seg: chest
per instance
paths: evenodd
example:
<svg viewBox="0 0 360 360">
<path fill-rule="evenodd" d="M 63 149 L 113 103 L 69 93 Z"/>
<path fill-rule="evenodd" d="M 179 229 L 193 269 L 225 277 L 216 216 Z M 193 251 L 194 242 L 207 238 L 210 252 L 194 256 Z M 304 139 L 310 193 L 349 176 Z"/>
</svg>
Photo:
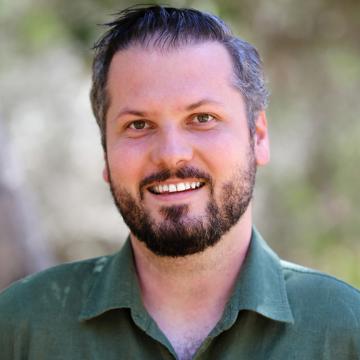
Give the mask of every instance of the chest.
<svg viewBox="0 0 360 360">
<path fill-rule="evenodd" d="M 206 330 L 199 328 L 197 331 L 193 329 L 183 330 L 185 329 L 173 329 L 170 333 L 166 334 L 168 339 L 172 345 L 177 355 L 179 360 L 188 360 L 192 359 L 194 355 L 201 345 L 206 338 L 208 334 L 211 330 Z"/>
<path fill-rule="evenodd" d="M 222 308 L 221 311 L 201 314 L 201 311 L 184 314 L 180 317 L 178 313 L 168 317 L 156 316 L 154 320 L 161 331 L 164 334 L 171 344 L 177 355 L 178 359 L 183 360 L 192 359 L 194 355 L 212 330 L 221 318 Z"/>
<path fill-rule="evenodd" d="M 27 325 L 19 320 L 15 333 L 12 328 L 4 332 L 4 324 L 0 338 L 1 359 L 18 360 L 26 359 L 31 360 L 75 360 L 79 359 L 96 360 L 110 360 L 127 359 L 131 360 L 148 359 L 174 360 L 175 356 L 157 327 L 147 321 L 140 322 L 126 310 L 108 311 L 95 319 L 80 323 L 76 318 L 70 318 L 63 315 L 48 317 Z M 211 359 L 231 360 L 235 359 L 254 360 L 339 360 L 360 359 L 359 336 L 358 332 L 335 332 L 315 331 L 314 327 L 300 327 L 270 320 L 251 312 L 238 315 L 236 322 L 229 327 L 223 326 L 213 339 L 206 338 L 211 329 L 202 328 L 198 323 L 189 321 L 189 328 L 174 327 L 174 331 L 166 335 L 177 355 L 177 359 L 183 360 L 194 359 Z M 193 357 L 201 345 L 201 355 Z"/>
</svg>

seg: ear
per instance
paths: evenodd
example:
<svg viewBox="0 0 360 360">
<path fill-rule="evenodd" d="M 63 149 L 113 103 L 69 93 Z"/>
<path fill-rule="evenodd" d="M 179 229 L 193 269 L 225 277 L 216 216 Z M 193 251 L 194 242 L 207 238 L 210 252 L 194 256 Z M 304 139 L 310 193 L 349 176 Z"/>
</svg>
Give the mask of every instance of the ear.
<svg viewBox="0 0 360 360">
<path fill-rule="evenodd" d="M 110 179 L 109 174 L 109 172 L 106 158 L 106 154 L 104 154 L 104 167 L 102 172 L 102 176 L 105 182 L 108 183 L 110 182 L 109 177 Z"/>
<path fill-rule="evenodd" d="M 262 166 L 267 164 L 270 159 L 270 151 L 269 142 L 268 129 L 266 115 L 265 111 L 261 111 L 257 116 L 255 123 L 256 128 L 254 138 L 254 147 L 256 162 L 258 166 Z"/>
</svg>

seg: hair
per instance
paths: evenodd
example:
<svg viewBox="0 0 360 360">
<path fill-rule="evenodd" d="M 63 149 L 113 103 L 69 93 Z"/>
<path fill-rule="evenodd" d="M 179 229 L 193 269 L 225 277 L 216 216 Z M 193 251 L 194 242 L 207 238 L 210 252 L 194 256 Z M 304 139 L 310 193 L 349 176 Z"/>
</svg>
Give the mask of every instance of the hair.
<svg viewBox="0 0 360 360">
<path fill-rule="evenodd" d="M 104 24 L 108 29 L 94 45 L 95 53 L 93 64 L 92 86 L 90 96 L 92 108 L 101 134 L 101 142 L 106 152 L 106 116 L 109 105 L 109 95 L 107 91 L 107 78 L 111 61 L 116 52 L 126 49 L 133 45 L 139 45 L 145 47 L 151 46 L 161 49 L 166 50 L 188 44 L 193 44 L 210 41 L 217 42 L 224 45 L 232 58 L 234 71 L 234 85 L 241 93 L 244 98 L 250 134 L 252 137 L 255 131 L 255 121 L 257 113 L 265 109 L 267 104 L 268 94 L 265 83 L 261 59 L 256 49 L 249 43 L 232 35 L 231 29 L 218 17 L 194 9 L 166 7 L 156 5 L 152 6 L 137 6 L 128 8 L 117 13 L 114 21 Z"/>
</svg>

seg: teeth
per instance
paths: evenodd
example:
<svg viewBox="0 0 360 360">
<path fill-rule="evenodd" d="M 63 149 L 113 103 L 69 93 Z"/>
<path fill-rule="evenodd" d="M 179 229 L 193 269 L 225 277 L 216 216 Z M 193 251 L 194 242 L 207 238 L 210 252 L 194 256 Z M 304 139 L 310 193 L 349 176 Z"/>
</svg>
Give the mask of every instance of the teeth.
<svg viewBox="0 0 360 360">
<path fill-rule="evenodd" d="M 171 192 L 179 192 L 186 191 L 186 190 L 199 188 L 201 186 L 201 182 L 181 182 L 183 183 L 171 184 L 157 185 L 152 187 L 151 190 L 155 193 L 159 194 L 167 192 L 173 193 Z"/>
<path fill-rule="evenodd" d="M 183 183 L 179 183 L 178 185 L 177 183 L 176 189 L 177 187 L 177 191 L 183 191 L 187 188 L 185 188 L 185 184 Z"/>
<path fill-rule="evenodd" d="M 169 186 L 169 190 L 167 191 L 172 192 L 176 192 L 177 190 L 176 185 L 170 184 Z"/>
</svg>

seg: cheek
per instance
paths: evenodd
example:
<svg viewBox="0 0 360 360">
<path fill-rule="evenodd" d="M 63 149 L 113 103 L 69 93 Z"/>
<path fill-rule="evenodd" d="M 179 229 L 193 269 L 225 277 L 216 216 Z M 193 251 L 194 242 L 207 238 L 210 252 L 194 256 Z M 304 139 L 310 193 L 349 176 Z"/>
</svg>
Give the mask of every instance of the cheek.
<svg viewBox="0 0 360 360">
<path fill-rule="evenodd" d="M 144 157 L 144 153 L 139 149 L 129 146 L 117 146 L 108 149 L 108 153 L 107 157 L 112 181 L 116 184 L 129 188 L 138 186 L 139 182 L 141 179 L 141 170 L 143 169 Z"/>
<path fill-rule="evenodd" d="M 200 152 L 203 161 L 208 164 L 210 172 L 213 172 L 214 180 L 225 177 L 226 179 L 232 171 L 246 160 L 247 142 L 234 133 L 229 131 L 227 132 L 214 132 L 205 136 L 201 137 L 201 141 L 198 141 Z"/>
</svg>

